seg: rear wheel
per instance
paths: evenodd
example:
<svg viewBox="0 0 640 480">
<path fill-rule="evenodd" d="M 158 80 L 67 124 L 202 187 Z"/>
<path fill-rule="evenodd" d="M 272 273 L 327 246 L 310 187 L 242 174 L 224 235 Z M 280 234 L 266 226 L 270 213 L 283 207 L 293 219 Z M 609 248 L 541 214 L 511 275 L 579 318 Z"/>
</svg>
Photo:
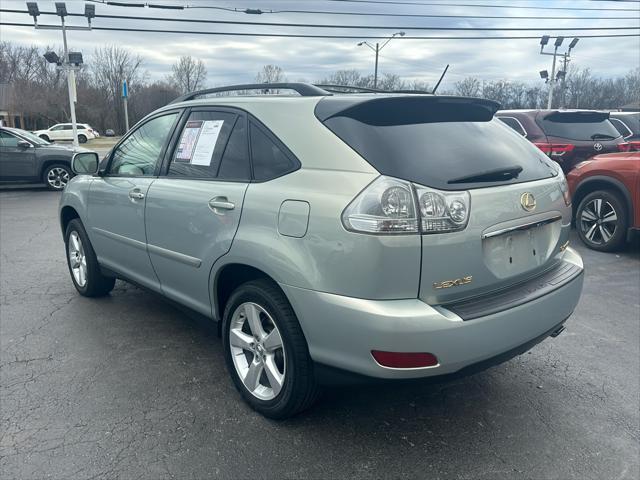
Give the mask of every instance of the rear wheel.
<svg viewBox="0 0 640 480">
<path fill-rule="evenodd" d="M 576 225 L 580 238 L 587 247 L 595 250 L 607 252 L 617 250 L 624 244 L 627 230 L 627 215 L 622 198 L 615 192 L 607 190 L 593 192 L 584 197 L 580 203 L 576 212 Z"/>
<path fill-rule="evenodd" d="M 227 303 L 223 319 L 223 336 L 225 360 L 235 385 L 247 403 L 255 410 L 270 418 L 279 419 L 290 417 L 310 406 L 317 398 L 318 390 L 305 338 L 295 315 L 285 296 L 273 282 L 263 279 L 246 283 L 237 288 Z"/>
<path fill-rule="evenodd" d="M 87 142 L 87 137 L 85 135 L 81 134 L 79 135 L 78 136 L 78 141 L 83 144 Z"/>
<path fill-rule="evenodd" d="M 70 221 L 65 232 L 65 241 L 68 267 L 71 275 L 72 281 L 77 291 L 82 295 L 88 297 L 97 297 L 106 295 L 114 288 L 115 282 L 115 278 L 102 275 L 95 253 L 81 221 L 77 218 Z"/>
<path fill-rule="evenodd" d="M 59 191 L 64 189 L 73 175 L 70 168 L 68 166 L 61 164 L 55 164 L 47 167 L 44 172 L 43 179 L 46 185 L 50 190 Z"/>
</svg>

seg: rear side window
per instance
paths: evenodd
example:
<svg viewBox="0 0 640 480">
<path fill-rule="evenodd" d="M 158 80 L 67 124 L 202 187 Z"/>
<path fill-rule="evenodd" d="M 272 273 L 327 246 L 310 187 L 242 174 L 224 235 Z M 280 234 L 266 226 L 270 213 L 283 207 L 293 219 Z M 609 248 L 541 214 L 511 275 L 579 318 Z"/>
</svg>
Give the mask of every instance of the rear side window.
<svg viewBox="0 0 640 480">
<path fill-rule="evenodd" d="M 620 134 L 608 119 L 608 115 L 595 112 L 591 114 L 587 112 L 576 113 L 572 112 L 558 112 L 536 120 L 546 135 L 549 136 L 578 141 L 611 140 L 621 136 Z"/>
<path fill-rule="evenodd" d="M 557 169 L 549 158 L 531 143 L 493 118 L 493 114 L 490 110 L 482 112 L 483 105 L 466 105 L 456 98 L 450 102 L 410 97 L 405 97 L 402 102 L 393 99 L 385 100 L 376 106 L 372 100 L 359 107 L 356 115 L 351 114 L 355 109 L 349 108 L 325 120 L 324 124 L 382 174 L 443 190 L 460 190 L 531 181 L 556 176 Z M 517 171 L 516 177 L 505 173 Z"/>
<path fill-rule="evenodd" d="M 514 130 L 521 135 L 525 137 L 527 136 L 526 132 L 523 127 L 522 125 L 516 118 L 512 117 L 497 117 L 498 119 Z"/>
<path fill-rule="evenodd" d="M 625 137 L 633 135 L 633 132 L 629 129 L 625 123 L 620 120 L 614 118 L 610 118 L 611 123 L 612 123 L 618 132 L 624 137 Z"/>
<path fill-rule="evenodd" d="M 283 145 L 261 127 L 251 121 L 250 126 L 250 135 L 251 153 L 254 177 L 255 181 L 266 181 L 289 173 L 297 169 L 299 165 L 292 155 L 287 151 Z"/>
</svg>

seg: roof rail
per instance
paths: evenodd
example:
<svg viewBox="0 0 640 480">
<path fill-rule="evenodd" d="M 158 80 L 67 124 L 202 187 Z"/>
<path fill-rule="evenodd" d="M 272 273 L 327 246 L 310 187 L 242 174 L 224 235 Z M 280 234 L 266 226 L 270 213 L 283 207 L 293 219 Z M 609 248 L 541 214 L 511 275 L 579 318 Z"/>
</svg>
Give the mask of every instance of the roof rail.
<svg viewBox="0 0 640 480">
<path fill-rule="evenodd" d="M 305 83 L 258 83 L 254 84 L 249 84 L 233 85 L 206 89 L 190 92 L 177 98 L 170 104 L 191 100 L 203 95 L 225 92 L 248 90 L 277 90 L 281 89 L 286 90 L 292 90 L 303 96 L 310 97 L 332 95 L 328 91 L 311 84 Z"/>
<path fill-rule="evenodd" d="M 349 85 L 327 84 L 315 84 L 315 86 L 323 89 L 330 92 L 335 93 L 345 93 L 345 90 L 352 90 L 356 92 L 367 93 L 396 93 L 419 94 L 430 94 L 431 92 L 420 90 L 403 89 L 399 90 L 389 90 L 377 89 L 366 87 L 353 86 Z"/>
</svg>

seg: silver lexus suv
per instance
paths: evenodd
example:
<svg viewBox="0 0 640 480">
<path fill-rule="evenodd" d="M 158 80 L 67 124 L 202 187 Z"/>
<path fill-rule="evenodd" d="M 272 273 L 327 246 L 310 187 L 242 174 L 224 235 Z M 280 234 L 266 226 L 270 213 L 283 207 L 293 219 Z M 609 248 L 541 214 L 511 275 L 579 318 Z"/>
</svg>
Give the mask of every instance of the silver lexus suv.
<svg viewBox="0 0 640 480">
<path fill-rule="evenodd" d="M 271 418 L 286 418 L 310 406 L 324 383 L 360 379 L 406 379 L 467 374 L 519 355 L 547 336 L 557 336 L 579 300 L 584 280 L 581 257 L 567 245 L 572 213 L 567 185 L 559 165 L 493 116 L 500 105 L 484 99 L 400 93 L 339 93 L 331 88 L 304 84 L 274 84 L 277 95 L 228 95 L 265 86 L 247 85 L 205 90 L 187 95 L 142 119 L 100 163 L 96 153 L 77 153 L 72 162 L 76 177 L 69 182 L 60 201 L 60 219 L 71 278 L 79 293 L 90 298 L 109 294 L 117 277 L 161 294 L 218 323 L 228 368 L 237 389 L 252 408 Z"/>
</svg>

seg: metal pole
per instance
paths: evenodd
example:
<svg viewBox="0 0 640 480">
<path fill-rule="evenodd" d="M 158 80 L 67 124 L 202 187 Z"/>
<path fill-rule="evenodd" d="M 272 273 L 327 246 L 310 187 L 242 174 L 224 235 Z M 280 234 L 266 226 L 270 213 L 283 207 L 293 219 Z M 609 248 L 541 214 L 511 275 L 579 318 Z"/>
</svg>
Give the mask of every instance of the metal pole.
<svg viewBox="0 0 640 480">
<path fill-rule="evenodd" d="M 377 87 L 378 71 L 378 65 L 379 47 L 379 43 L 376 43 L 375 56 L 375 60 L 374 79 L 374 89 L 378 88 Z"/>
<path fill-rule="evenodd" d="M 123 102 L 124 100 L 124 107 L 125 127 L 125 133 L 128 132 L 129 128 L 128 109 L 128 102 L 127 97 L 124 97 Z"/>
<path fill-rule="evenodd" d="M 77 134 L 77 130 L 75 106 L 75 74 L 69 62 L 68 48 L 67 44 L 66 31 L 64 17 L 61 17 L 63 38 L 64 54 L 64 68 L 67 75 L 68 91 L 70 106 L 70 110 L 72 126 L 73 142 L 74 148 L 79 146 Z"/>
<path fill-rule="evenodd" d="M 555 46 L 553 57 L 551 77 L 550 80 L 550 85 L 549 92 L 548 96 L 547 109 L 551 109 L 553 95 L 553 91 L 555 86 L 555 76 L 556 58 L 557 54 L 558 46 Z"/>
<path fill-rule="evenodd" d="M 567 72 L 568 58 L 568 53 L 563 54 L 563 73 L 564 71 L 561 81 L 561 100 L 560 107 L 562 108 L 566 108 L 566 91 L 565 93 L 566 86 L 565 84 Z"/>
</svg>

